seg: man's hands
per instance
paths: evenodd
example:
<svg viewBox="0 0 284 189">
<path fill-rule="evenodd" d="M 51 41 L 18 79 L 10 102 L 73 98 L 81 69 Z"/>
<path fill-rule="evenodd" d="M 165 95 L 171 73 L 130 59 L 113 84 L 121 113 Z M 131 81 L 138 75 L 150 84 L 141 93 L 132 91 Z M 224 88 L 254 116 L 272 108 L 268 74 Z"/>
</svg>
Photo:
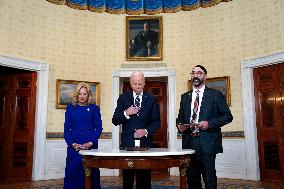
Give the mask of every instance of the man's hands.
<svg viewBox="0 0 284 189">
<path fill-rule="evenodd" d="M 151 48 L 152 44 L 151 41 L 148 41 L 146 45 L 148 47 L 146 48 Z"/>
<path fill-rule="evenodd" d="M 178 124 L 177 127 L 180 132 L 183 132 L 188 129 L 188 127 L 182 124 Z"/>
<path fill-rule="evenodd" d="M 81 144 L 73 143 L 72 146 L 76 151 L 82 150 L 86 150 L 90 149 L 91 145 L 92 147 L 92 142 L 87 142 L 89 143 L 84 143 L 83 145 Z"/>
<path fill-rule="evenodd" d="M 148 134 L 146 130 L 147 129 L 135 129 L 134 138 L 141 138 L 146 135 Z"/>
<path fill-rule="evenodd" d="M 203 130 L 207 130 L 208 128 L 208 122 L 206 121 L 201 121 L 201 123 L 200 121 L 198 125 L 199 129 Z"/>
<path fill-rule="evenodd" d="M 208 122 L 206 121 L 202 121 L 198 123 L 197 127 L 202 130 L 207 130 L 208 128 Z M 178 124 L 177 127 L 180 132 L 183 132 L 189 128 L 189 127 L 183 124 Z"/>
<path fill-rule="evenodd" d="M 136 107 L 132 105 L 132 106 L 129 107 L 126 111 L 126 115 L 128 116 L 136 114 L 140 111 L 140 108 L 138 107 Z"/>
<path fill-rule="evenodd" d="M 72 146 L 76 151 L 80 150 L 80 149 L 82 145 L 81 144 L 73 143 Z"/>
</svg>

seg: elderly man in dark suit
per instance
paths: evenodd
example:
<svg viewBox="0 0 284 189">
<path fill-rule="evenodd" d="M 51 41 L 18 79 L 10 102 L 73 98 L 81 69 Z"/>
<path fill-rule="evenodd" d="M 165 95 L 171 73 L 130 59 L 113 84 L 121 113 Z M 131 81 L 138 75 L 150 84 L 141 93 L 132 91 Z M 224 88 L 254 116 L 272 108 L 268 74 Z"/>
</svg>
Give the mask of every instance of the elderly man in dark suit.
<svg viewBox="0 0 284 189">
<path fill-rule="evenodd" d="M 193 68 L 191 75 L 191 78 L 193 86 L 193 90 L 184 93 L 181 97 L 180 107 L 178 117 L 176 120 L 178 130 L 182 135 L 182 148 L 187 149 L 194 149 L 196 153 L 193 156 L 192 161 L 187 173 L 187 178 L 188 188 L 193 189 L 202 189 L 201 178 L 201 174 L 205 185 L 205 189 L 217 189 L 217 179 L 215 165 L 216 153 L 223 153 L 222 142 L 221 127 L 229 123 L 234 119 L 229 108 L 225 101 L 225 98 L 220 91 L 206 87 L 205 83 L 207 76 L 207 70 L 202 65 L 198 65 Z"/>
<path fill-rule="evenodd" d="M 155 131 L 160 127 L 160 113 L 158 104 L 156 98 L 152 95 L 143 91 L 145 84 L 145 80 L 143 72 L 133 72 L 130 77 L 130 81 L 131 87 L 133 91 L 122 94 L 119 98 L 117 102 L 117 106 L 113 115 L 112 122 L 114 125 L 118 125 L 122 124 L 121 143 L 120 147 L 123 149 L 129 147 L 134 147 L 135 145 L 134 139 L 140 139 L 140 147 L 152 147 L 152 136 Z M 128 169 L 130 170 L 125 169 L 123 172 L 123 189 L 132 189 L 133 187 L 135 172 L 136 174 L 136 182 L 137 188 L 144 189 L 151 189 L 151 170 L 144 170 L 142 169 L 138 170 Z"/>
</svg>

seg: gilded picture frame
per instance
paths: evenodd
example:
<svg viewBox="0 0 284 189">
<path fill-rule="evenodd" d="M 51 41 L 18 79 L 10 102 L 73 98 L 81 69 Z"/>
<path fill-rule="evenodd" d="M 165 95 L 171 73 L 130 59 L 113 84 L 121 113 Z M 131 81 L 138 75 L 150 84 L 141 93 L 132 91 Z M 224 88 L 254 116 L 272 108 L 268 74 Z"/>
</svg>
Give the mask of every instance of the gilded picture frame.
<svg viewBox="0 0 284 189">
<path fill-rule="evenodd" d="M 231 104 L 230 86 L 230 77 L 228 76 L 224 76 L 222 77 L 207 78 L 206 80 L 206 84 L 209 88 L 213 88 L 221 91 L 224 96 L 225 96 L 227 104 L 230 106 Z M 191 90 L 192 88 L 192 84 L 191 80 L 188 80 L 188 89 Z"/>
<path fill-rule="evenodd" d="M 56 82 L 56 108 L 59 109 L 65 109 L 67 105 L 72 103 L 72 99 L 74 91 L 75 88 L 77 84 L 81 82 L 85 82 L 89 84 L 91 86 L 92 94 L 92 99 L 91 101 L 95 104 L 99 106 L 100 104 L 100 83 L 98 82 L 81 81 L 71 80 L 67 80 L 57 79 Z"/>
<path fill-rule="evenodd" d="M 136 61 L 138 60 L 143 61 L 155 61 L 162 60 L 163 33 L 163 25 L 162 16 L 126 16 L 126 61 Z"/>
</svg>

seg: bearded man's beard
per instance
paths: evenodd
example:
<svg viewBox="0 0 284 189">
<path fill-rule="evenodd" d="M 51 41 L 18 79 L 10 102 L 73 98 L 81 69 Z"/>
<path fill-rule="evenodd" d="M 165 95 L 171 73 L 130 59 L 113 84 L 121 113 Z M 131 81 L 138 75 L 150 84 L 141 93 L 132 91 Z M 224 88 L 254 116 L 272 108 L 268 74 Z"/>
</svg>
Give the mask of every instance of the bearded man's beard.
<svg viewBox="0 0 284 189">
<path fill-rule="evenodd" d="M 193 86 L 197 87 L 201 86 L 204 82 L 204 79 L 201 79 L 197 77 L 194 77 L 192 80 L 192 82 Z"/>
</svg>

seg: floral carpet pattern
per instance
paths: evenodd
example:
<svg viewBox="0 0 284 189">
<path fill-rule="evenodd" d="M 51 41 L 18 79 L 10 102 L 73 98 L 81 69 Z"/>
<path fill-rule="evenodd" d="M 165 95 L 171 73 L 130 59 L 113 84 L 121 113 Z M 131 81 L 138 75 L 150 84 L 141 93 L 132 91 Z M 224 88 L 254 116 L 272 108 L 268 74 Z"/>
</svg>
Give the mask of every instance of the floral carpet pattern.
<svg viewBox="0 0 284 189">
<path fill-rule="evenodd" d="M 161 181 L 156 181 L 152 182 L 152 188 L 150 189 L 179 189 L 179 183 L 178 181 L 168 180 L 163 180 Z M 218 183 L 218 189 L 270 189 L 266 187 L 260 187 L 244 185 L 238 185 L 222 183 Z M 122 185 L 121 182 L 113 181 L 101 181 L 101 185 L 102 189 L 122 189 Z M 63 185 L 52 185 L 48 186 L 43 186 L 32 188 L 33 189 L 63 189 Z"/>
</svg>

